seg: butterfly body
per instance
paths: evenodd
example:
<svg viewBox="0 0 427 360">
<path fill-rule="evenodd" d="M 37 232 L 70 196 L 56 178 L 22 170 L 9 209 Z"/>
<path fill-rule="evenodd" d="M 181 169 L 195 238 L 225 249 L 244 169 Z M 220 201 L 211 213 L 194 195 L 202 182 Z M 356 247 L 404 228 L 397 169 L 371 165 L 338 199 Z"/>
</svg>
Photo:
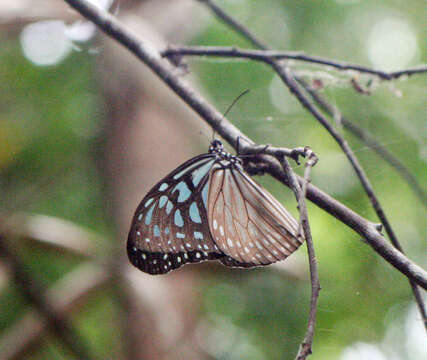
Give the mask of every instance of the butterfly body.
<svg viewBox="0 0 427 360">
<path fill-rule="evenodd" d="M 299 247 L 303 240 L 298 234 L 298 223 L 271 194 L 250 178 L 243 169 L 241 159 L 225 151 L 219 140 L 212 140 L 208 153 L 197 156 L 184 163 L 155 185 L 143 199 L 136 210 L 128 237 L 127 251 L 130 262 L 139 269 L 150 274 L 164 274 L 187 263 L 195 263 L 208 260 L 218 260 L 228 267 L 249 267 L 266 265 L 284 259 Z"/>
</svg>

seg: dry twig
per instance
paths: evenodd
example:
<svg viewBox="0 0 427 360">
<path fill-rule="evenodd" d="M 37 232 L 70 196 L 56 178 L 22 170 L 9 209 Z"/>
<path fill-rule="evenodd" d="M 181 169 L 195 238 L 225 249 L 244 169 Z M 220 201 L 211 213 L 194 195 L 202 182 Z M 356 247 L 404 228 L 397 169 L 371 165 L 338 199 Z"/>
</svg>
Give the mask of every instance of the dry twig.
<svg viewBox="0 0 427 360">
<path fill-rule="evenodd" d="M 274 58 L 266 58 L 262 60 L 270 65 L 280 77 L 284 83 L 301 104 L 329 133 L 339 145 L 347 157 L 362 185 L 375 211 L 391 241 L 394 247 L 403 253 L 403 250 L 397 237 L 374 191 L 369 179 L 350 146 L 344 138 L 309 100 L 305 95 L 300 86 L 304 87 L 304 83 L 299 81 L 294 75 L 290 68 L 284 63 L 279 61 Z M 261 41 L 244 26 L 227 14 L 219 7 L 209 0 L 199 0 L 206 4 L 221 20 L 262 50 L 269 51 L 268 46 Z M 413 291 L 414 297 L 423 321 L 425 329 L 427 330 L 427 314 L 423 299 L 417 286 L 413 280 L 409 278 L 410 285 Z M 425 72 L 424 66 L 422 67 L 420 72 Z M 319 99 L 322 99 L 324 104 L 328 103 L 317 95 Z M 403 74 L 405 71 L 399 71 L 398 74 Z M 312 88 L 312 92 L 317 93 Z M 407 72 L 412 74 L 412 71 Z"/>
</svg>

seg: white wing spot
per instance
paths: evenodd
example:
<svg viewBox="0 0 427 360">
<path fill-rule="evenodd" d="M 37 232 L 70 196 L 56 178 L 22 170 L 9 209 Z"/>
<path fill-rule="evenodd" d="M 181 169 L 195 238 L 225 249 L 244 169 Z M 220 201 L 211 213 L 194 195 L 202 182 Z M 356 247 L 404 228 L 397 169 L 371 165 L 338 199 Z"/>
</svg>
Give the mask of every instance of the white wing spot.
<svg viewBox="0 0 427 360">
<path fill-rule="evenodd" d="M 147 238 L 144 240 L 148 243 L 151 241 L 149 240 L 151 239 Z"/>
<path fill-rule="evenodd" d="M 170 262 L 169 260 L 168 265 L 171 266 L 171 261 Z"/>
<path fill-rule="evenodd" d="M 184 258 L 187 259 L 188 259 L 188 254 L 186 253 L 184 253 Z"/>
<path fill-rule="evenodd" d="M 191 246 L 191 244 L 190 243 L 186 243 L 186 245 L 189 249 Z"/>
<path fill-rule="evenodd" d="M 231 247 L 233 247 L 234 246 L 232 241 L 229 237 L 227 240 L 227 244 Z"/>
<path fill-rule="evenodd" d="M 196 258 L 200 258 L 201 256 L 199 252 L 196 253 Z"/>
<path fill-rule="evenodd" d="M 135 252 L 138 250 L 136 249 L 138 248 L 134 247 L 131 249 Z"/>
<path fill-rule="evenodd" d="M 152 263 L 155 264 L 157 264 L 157 260 L 155 258 Z"/>
<path fill-rule="evenodd" d="M 224 230 L 222 224 L 219 228 L 219 229 L 221 236 L 224 236 Z"/>
<path fill-rule="evenodd" d="M 181 258 L 179 255 L 177 258 L 177 262 L 180 263 L 181 262 Z"/>
<path fill-rule="evenodd" d="M 217 220 L 215 219 L 214 218 L 213 225 L 214 229 L 216 230 L 218 226 Z"/>
<path fill-rule="evenodd" d="M 168 258 L 168 254 L 166 254 L 163 256 L 163 260 L 166 260 Z"/>
<path fill-rule="evenodd" d="M 142 256 L 142 257 L 145 261 L 147 257 L 146 254 L 143 253 Z"/>
<path fill-rule="evenodd" d="M 143 213 L 140 213 L 137 219 L 139 220 L 137 221 L 141 221 L 143 216 Z"/>
<path fill-rule="evenodd" d="M 208 257 L 208 253 L 207 252 L 203 252 L 204 256 Z"/>
<path fill-rule="evenodd" d="M 249 253 L 250 252 L 248 248 L 246 246 L 244 249 L 246 253 Z"/>
<path fill-rule="evenodd" d="M 167 269 L 167 265 L 164 265 L 164 269 Z"/>
<path fill-rule="evenodd" d="M 204 249 L 209 250 L 209 246 L 205 244 L 204 243 L 204 247 L 203 245 Z"/>
<path fill-rule="evenodd" d="M 140 230 L 139 232 L 138 230 L 136 233 L 137 236 L 140 236 L 141 234 Z"/>
<path fill-rule="evenodd" d="M 168 188 L 168 184 L 166 183 L 162 183 L 159 188 L 159 191 L 163 191 L 167 189 Z"/>
</svg>

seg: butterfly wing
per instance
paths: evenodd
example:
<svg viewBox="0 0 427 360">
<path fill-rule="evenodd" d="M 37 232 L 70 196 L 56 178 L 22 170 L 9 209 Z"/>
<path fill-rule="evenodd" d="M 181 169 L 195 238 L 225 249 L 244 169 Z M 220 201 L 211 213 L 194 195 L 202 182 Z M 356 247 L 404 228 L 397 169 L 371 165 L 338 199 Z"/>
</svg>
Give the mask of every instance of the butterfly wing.
<svg viewBox="0 0 427 360">
<path fill-rule="evenodd" d="M 303 242 L 298 236 L 298 223 L 286 209 L 266 190 L 249 177 L 238 165 L 232 164 L 225 167 L 215 164 L 211 172 L 210 184 L 208 198 L 208 213 L 209 225 L 213 239 L 221 251 L 228 256 L 219 260 L 224 264 L 230 266 L 247 267 L 265 265 L 284 259 L 296 250 Z"/>
<path fill-rule="evenodd" d="M 208 260 L 218 259 L 224 256 L 212 239 L 209 229 L 206 208 L 210 171 L 215 162 L 215 155 L 206 154 L 195 157 L 183 164 L 155 185 L 143 199 L 136 210 L 128 237 L 127 250 L 129 259 L 133 265 L 145 272 L 152 274 L 164 274 L 189 262 L 193 263 Z"/>
</svg>

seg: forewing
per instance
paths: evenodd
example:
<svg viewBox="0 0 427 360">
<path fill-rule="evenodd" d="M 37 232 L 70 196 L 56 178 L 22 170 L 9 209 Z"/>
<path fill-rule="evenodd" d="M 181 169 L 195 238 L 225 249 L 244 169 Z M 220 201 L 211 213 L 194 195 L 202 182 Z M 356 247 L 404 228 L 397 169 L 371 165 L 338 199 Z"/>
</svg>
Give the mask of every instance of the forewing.
<svg viewBox="0 0 427 360">
<path fill-rule="evenodd" d="M 284 259 L 296 250 L 302 243 L 302 239 L 298 239 L 298 223 L 292 216 L 272 195 L 253 180 L 237 165 L 233 164 L 225 168 L 215 165 L 211 173 L 208 201 L 208 212 L 209 224 L 212 236 L 219 249 L 228 256 L 220 261 L 229 266 L 236 266 L 245 267 L 265 265 Z"/>
<path fill-rule="evenodd" d="M 127 251 L 131 263 L 143 271 L 152 274 L 164 274 L 189 262 L 193 263 L 208 260 L 217 259 L 224 256 L 212 240 L 209 230 L 206 207 L 209 173 L 215 161 L 215 156 L 207 154 L 198 156 L 188 161 L 176 169 L 152 188 L 139 205 L 134 215 L 128 238 Z"/>
</svg>

